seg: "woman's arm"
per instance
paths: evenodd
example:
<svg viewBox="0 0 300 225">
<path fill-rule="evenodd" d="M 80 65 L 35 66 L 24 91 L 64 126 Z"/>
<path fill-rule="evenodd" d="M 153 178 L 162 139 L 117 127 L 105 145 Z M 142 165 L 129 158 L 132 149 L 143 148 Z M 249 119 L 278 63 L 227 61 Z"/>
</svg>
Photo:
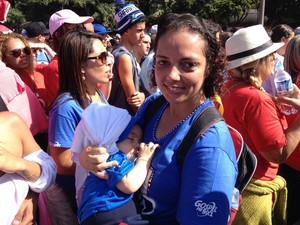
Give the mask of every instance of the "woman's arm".
<svg viewBox="0 0 300 225">
<path fill-rule="evenodd" d="M 0 141 L 1 145 L 0 152 L 0 170 L 1 170 L 7 173 L 17 173 L 26 180 L 33 191 L 39 192 L 43 191 L 51 185 L 53 184 L 56 176 L 56 165 L 52 158 L 45 152 L 39 146 L 34 139 L 29 129 L 23 120 L 16 114 L 12 112 L 0 112 Z"/>
<path fill-rule="evenodd" d="M 285 132 L 286 137 L 287 141 L 287 144 L 281 148 L 271 151 L 260 152 L 261 155 L 268 161 L 275 163 L 282 163 L 291 155 L 298 145 L 300 140 L 300 113 L 297 118 L 295 120 L 288 128 Z M 300 110 L 300 91 L 298 87 L 294 84 L 293 94 L 293 98 L 285 97 L 278 98 L 279 101 L 289 104 L 293 105 L 299 112 Z"/>
<path fill-rule="evenodd" d="M 53 158 L 57 166 L 57 173 L 61 175 L 75 175 L 75 168 L 76 166 L 74 162 L 72 161 L 71 156 L 71 149 L 69 148 L 65 148 L 55 147 L 51 145 L 50 146 L 50 154 Z"/>
<path fill-rule="evenodd" d="M 29 154 L 36 151 L 40 151 L 40 146 L 36 143 L 29 129 L 25 123 L 17 114 L 10 112 L 1 112 L 0 117 L 0 122 L 1 130 L 0 128 L 1 143 L 2 147 L 0 151 L 0 170 L 1 170 L 7 173 L 17 173 L 22 176 L 25 180 L 33 182 L 37 181 L 40 176 L 42 171 L 41 167 L 38 163 L 26 160 L 24 157 Z"/>
<path fill-rule="evenodd" d="M 55 163 L 49 155 L 43 152 L 35 141 L 29 129 L 23 120 L 16 114 L 12 112 L 0 112 L 0 143 L 8 150 L 1 149 L 0 160 L 1 170 L 6 172 L 19 173 L 26 181 L 27 179 L 29 185 L 32 190 L 40 192 L 44 190 L 53 183 L 56 175 L 56 170 Z M 34 223 L 34 219 L 37 205 L 38 194 L 30 190 L 29 190 L 28 194 L 15 217 L 14 224 L 25 225 Z"/>
<path fill-rule="evenodd" d="M 226 225 L 228 218 L 234 186 L 237 174 L 237 169 L 233 160 L 235 160 L 235 154 L 233 146 L 228 144 L 222 147 L 227 149 L 225 150 L 218 148 L 204 148 L 190 149 L 184 160 L 183 169 L 182 168 L 179 201 L 176 218 L 180 224 L 213 224 Z M 206 140 L 216 140 L 211 136 Z M 228 151 L 229 148 L 233 151 Z"/>
<path fill-rule="evenodd" d="M 300 140 L 300 117 L 299 117 L 293 122 L 295 123 L 291 124 L 285 132 L 286 138 L 287 140 L 287 144 L 281 148 L 270 151 L 265 151 L 259 153 L 267 160 L 267 161 L 279 164 L 282 163 L 291 155 L 298 145 Z"/>
<path fill-rule="evenodd" d="M 107 158 L 108 159 L 109 155 L 105 147 L 93 146 L 88 146 L 83 149 L 82 150 L 79 155 L 79 161 L 81 166 L 87 171 L 91 172 L 101 179 L 108 179 L 108 175 L 105 173 L 103 173 L 104 170 L 118 165 L 117 161 L 106 162 Z"/>
</svg>

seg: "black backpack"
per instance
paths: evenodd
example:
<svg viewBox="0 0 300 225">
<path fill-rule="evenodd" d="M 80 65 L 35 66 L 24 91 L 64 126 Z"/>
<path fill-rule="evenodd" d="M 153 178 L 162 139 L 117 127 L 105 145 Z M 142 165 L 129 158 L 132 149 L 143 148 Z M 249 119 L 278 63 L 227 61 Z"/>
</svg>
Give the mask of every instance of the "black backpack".
<svg viewBox="0 0 300 225">
<path fill-rule="evenodd" d="M 235 148 L 238 167 L 238 174 L 235 186 L 239 191 L 241 193 L 249 183 L 255 171 L 257 163 L 256 157 L 251 151 L 244 141 L 240 133 L 229 125 L 227 125 L 234 143 Z M 184 160 L 190 148 L 195 141 L 212 126 L 219 121 L 224 120 L 222 116 L 219 112 L 214 106 L 210 106 L 204 110 L 197 116 L 185 137 L 181 143 L 179 147 L 178 154 L 178 163 L 181 171 L 183 166 Z M 161 95 L 149 103 L 144 113 L 144 124 L 147 124 L 153 116 L 156 111 L 166 102 L 166 100 L 163 95 Z"/>
</svg>

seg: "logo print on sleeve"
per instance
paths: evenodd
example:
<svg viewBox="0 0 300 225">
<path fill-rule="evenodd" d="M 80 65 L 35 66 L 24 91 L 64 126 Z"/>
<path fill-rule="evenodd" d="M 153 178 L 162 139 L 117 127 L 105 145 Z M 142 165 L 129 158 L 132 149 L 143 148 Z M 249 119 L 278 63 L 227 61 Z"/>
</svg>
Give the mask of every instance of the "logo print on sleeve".
<svg viewBox="0 0 300 225">
<path fill-rule="evenodd" d="M 200 217 L 208 216 L 213 217 L 213 214 L 217 212 L 217 207 L 215 202 L 212 202 L 206 203 L 201 200 L 199 200 L 195 202 L 196 212 L 197 210 L 197 215 Z"/>
</svg>

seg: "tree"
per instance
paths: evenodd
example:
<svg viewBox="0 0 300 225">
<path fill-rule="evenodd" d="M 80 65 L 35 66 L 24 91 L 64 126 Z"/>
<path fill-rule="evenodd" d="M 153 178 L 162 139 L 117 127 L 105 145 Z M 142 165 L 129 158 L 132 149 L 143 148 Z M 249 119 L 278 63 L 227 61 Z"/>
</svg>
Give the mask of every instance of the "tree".
<svg viewBox="0 0 300 225">
<path fill-rule="evenodd" d="M 102 0 L 100 4 L 95 0 L 25 0 L 27 1 L 19 0 L 11 1 L 10 0 L 11 6 L 10 10 L 8 14 L 8 19 L 6 25 L 11 28 L 16 28 L 26 21 L 42 21 L 47 25 L 50 17 L 53 13 L 59 10 L 64 8 L 71 9 L 75 12 L 80 15 L 88 15 L 93 16 L 96 23 L 102 23 L 106 26 L 113 28 L 115 25 L 113 15 L 114 17 L 114 6 L 112 1 L 104 1 Z"/>
<path fill-rule="evenodd" d="M 258 7 L 258 0 L 240 0 L 236 1 L 226 0 L 215 0 L 213 1 L 206 1 L 203 8 L 202 7 L 201 13 L 206 16 L 205 17 L 213 20 L 224 26 L 228 26 L 229 24 L 233 26 L 237 26 L 241 25 L 244 20 L 247 16 L 250 9 L 257 9 Z"/>
<path fill-rule="evenodd" d="M 233 25 L 240 24 L 247 15 L 249 9 L 258 8 L 259 0 L 176 0 L 165 0 L 161 1 L 157 0 L 141 0 L 137 1 L 141 8 L 146 14 L 151 23 L 157 23 L 161 15 L 170 12 L 181 13 L 188 12 L 202 17 L 208 19 L 210 19 L 224 26 Z"/>
<path fill-rule="evenodd" d="M 132 0 L 147 16 L 147 23 L 150 25 L 158 23 L 159 18 L 166 13 L 171 12 L 181 13 L 186 12 L 201 16 L 205 18 L 210 19 L 224 26 L 226 26 L 232 23 L 240 23 L 247 14 L 249 9 L 258 7 L 258 0 Z M 107 27 L 111 29 L 116 29 L 116 24 L 114 20 L 114 16 L 115 8 L 112 0 L 40 0 L 10 0 L 11 6 L 8 17 L 8 21 L 7 23 L 9 27 L 15 27 L 27 21 L 42 21 L 47 24 L 50 17 L 54 12 L 64 8 L 68 8 L 71 9 L 80 15 L 92 15 L 97 23 L 102 23 Z"/>
</svg>

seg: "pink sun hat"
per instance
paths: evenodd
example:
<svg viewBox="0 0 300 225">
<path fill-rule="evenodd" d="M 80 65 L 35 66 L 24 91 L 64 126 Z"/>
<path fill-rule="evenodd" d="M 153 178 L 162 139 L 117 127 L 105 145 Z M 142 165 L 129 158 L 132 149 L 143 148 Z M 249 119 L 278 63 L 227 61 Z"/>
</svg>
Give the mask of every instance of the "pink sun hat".
<svg viewBox="0 0 300 225">
<path fill-rule="evenodd" d="M 59 11 L 58 11 L 53 14 L 52 15 L 49 20 L 49 25 L 50 33 L 52 36 L 54 32 L 61 26 L 65 23 L 74 24 L 91 23 L 94 21 L 93 17 L 87 16 L 80 16 L 71 10 L 67 9 L 63 9 Z"/>
</svg>

